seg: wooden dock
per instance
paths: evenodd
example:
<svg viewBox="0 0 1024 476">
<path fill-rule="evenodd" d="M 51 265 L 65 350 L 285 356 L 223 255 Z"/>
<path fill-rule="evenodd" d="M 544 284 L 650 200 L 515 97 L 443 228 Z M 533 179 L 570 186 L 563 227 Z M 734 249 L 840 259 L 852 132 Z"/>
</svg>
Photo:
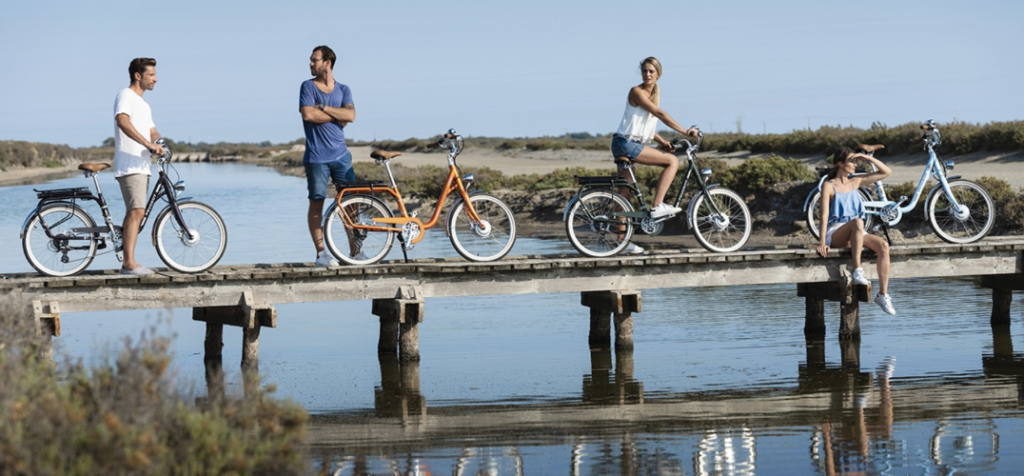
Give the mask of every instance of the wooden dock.
<svg viewBox="0 0 1024 476">
<path fill-rule="evenodd" d="M 640 292 L 644 289 L 793 283 L 807 300 L 807 333 L 824 332 L 824 320 L 820 310 L 825 299 L 843 302 L 840 336 L 858 338 L 857 302 L 869 299 L 870 289 L 849 285 L 849 250 L 840 250 L 823 259 L 811 248 L 780 249 L 755 249 L 726 254 L 687 250 L 598 259 L 569 255 L 519 256 L 492 263 L 473 263 L 460 259 L 393 261 L 366 267 L 316 268 L 310 263 L 292 263 L 221 266 L 195 276 L 162 270 L 156 275 L 137 277 L 99 271 L 66 278 L 43 277 L 37 274 L 11 274 L 0 280 L 0 289 L 14 301 L 32 307 L 41 330 L 58 336 L 60 314 L 71 312 L 193 307 L 193 319 L 211 324 L 239 326 L 245 330 L 247 347 L 255 347 L 260 327 L 277 327 L 275 304 L 374 299 L 373 313 L 381 317 L 380 352 L 399 351 L 405 360 L 419 359 L 416 324 L 422 322 L 425 297 L 558 293 L 581 293 L 581 303 L 591 308 L 591 345 L 610 343 L 610 319 L 615 318 L 616 349 L 632 348 L 632 312 L 641 312 Z M 1010 292 L 1024 288 L 1024 238 L 995 238 L 971 245 L 928 244 L 892 246 L 891 251 L 891 276 L 895 278 L 986 276 L 985 285 L 994 289 L 993 322 L 1009 314 Z M 869 278 L 875 278 L 872 253 L 865 251 L 865 267 Z M 256 360 L 255 350 L 242 362 Z M 216 331 L 208 339 L 220 339 Z"/>
</svg>

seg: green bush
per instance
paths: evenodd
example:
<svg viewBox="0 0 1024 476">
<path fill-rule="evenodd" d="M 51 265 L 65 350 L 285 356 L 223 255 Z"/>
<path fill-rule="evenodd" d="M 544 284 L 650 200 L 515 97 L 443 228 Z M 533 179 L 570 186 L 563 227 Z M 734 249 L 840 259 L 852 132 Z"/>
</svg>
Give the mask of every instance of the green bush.
<svg viewBox="0 0 1024 476">
<path fill-rule="evenodd" d="M 976 181 L 988 191 L 995 204 L 996 212 L 996 228 L 1017 232 L 1024 231 L 1024 189 L 1016 193 L 1008 182 L 991 176 L 983 176 Z"/>
<path fill-rule="evenodd" d="M 818 177 L 800 161 L 775 155 L 770 155 L 766 157 L 748 159 L 738 166 L 728 169 L 722 178 L 722 184 L 726 187 L 734 190 L 743 195 L 747 195 L 766 191 L 776 184 L 785 182 L 800 181 L 813 181 Z"/>
<path fill-rule="evenodd" d="M 0 429 L 0 475 L 84 475 L 107 474 L 157 475 L 174 474 L 304 474 L 309 468 L 302 446 L 307 415 L 296 404 L 276 402 L 256 388 L 243 400 L 223 402 L 198 409 L 175 390 L 171 377 L 167 338 L 147 338 L 127 343 L 115 360 L 90 367 L 71 362 L 56 369 L 48 360 L 37 358 L 43 342 L 36 336 L 32 316 L 22 312 L 12 312 L 8 306 L 0 310 Z"/>
</svg>

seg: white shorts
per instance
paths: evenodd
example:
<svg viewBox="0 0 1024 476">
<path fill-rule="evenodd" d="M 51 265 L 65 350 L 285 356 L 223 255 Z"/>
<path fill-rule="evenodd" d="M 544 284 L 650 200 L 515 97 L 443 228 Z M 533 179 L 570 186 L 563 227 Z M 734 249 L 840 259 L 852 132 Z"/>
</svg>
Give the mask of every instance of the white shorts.
<svg viewBox="0 0 1024 476">
<path fill-rule="evenodd" d="M 828 223 L 826 231 L 825 240 L 826 246 L 831 247 L 832 235 L 840 228 L 844 225 L 849 222 L 839 222 L 835 223 Z M 864 231 L 864 235 L 868 234 L 866 228 Z"/>
</svg>

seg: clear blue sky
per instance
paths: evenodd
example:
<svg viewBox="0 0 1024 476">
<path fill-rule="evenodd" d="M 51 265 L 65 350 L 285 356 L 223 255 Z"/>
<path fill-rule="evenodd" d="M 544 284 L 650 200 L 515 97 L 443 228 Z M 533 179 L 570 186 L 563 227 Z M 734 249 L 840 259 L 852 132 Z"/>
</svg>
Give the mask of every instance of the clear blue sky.
<svg viewBox="0 0 1024 476">
<path fill-rule="evenodd" d="M 324 43 L 339 53 L 334 75 L 353 89 L 358 115 L 346 135 L 358 140 L 426 138 L 452 127 L 469 136 L 541 136 L 575 132 L 608 133 L 617 127 L 629 87 L 639 83 L 638 62 L 649 54 L 659 57 L 664 65 L 662 107 L 684 125 L 697 124 L 707 131 L 735 131 L 740 117 L 744 132 L 782 132 L 825 124 L 868 126 L 875 120 L 892 125 L 922 120 L 985 122 L 1024 119 L 1023 1 L 822 2 L 625 1 L 407 2 L 376 1 L 294 2 L 241 1 L 126 2 L 57 0 L 45 2 L 5 2 L 0 21 L 0 138 L 91 146 L 113 135 L 112 99 L 128 83 L 127 66 L 132 57 L 156 57 L 159 82 L 146 96 L 161 134 L 180 141 L 287 142 L 303 136 L 297 102 L 300 82 L 309 77 L 308 58 L 313 47 Z"/>
</svg>

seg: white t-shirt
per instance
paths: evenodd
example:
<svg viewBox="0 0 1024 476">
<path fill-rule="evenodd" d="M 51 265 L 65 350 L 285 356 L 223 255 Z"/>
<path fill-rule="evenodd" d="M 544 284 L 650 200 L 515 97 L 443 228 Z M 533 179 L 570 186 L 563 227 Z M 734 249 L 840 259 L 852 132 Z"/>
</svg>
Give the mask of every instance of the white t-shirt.
<svg viewBox="0 0 1024 476">
<path fill-rule="evenodd" d="M 115 121 L 114 126 L 115 151 L 114 166 L 115 177 L 134 174 L 141 174 L 150 175 L 151 154 L 144 145 L 132 139 L 117 126 L 116 116 L 123 113 L 127 115 L 135 129 L 144 137 L 149 137 L 151 129 L 155 128 L 150 107 L 141 97 L 128 87 L 119 92 L 115 99 L 114 110 Z"/>
</svg>

